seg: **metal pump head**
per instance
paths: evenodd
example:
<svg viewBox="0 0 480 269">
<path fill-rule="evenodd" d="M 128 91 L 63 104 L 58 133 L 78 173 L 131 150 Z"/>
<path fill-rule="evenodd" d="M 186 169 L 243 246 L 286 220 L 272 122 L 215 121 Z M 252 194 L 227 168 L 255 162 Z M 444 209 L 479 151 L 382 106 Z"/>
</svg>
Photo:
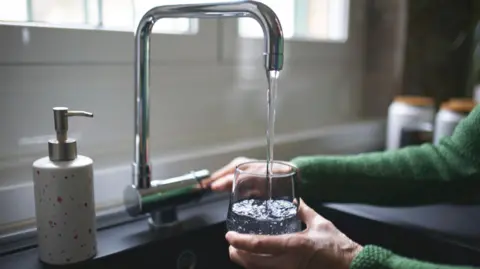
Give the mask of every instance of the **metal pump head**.
<svg viewBox="0 0 480 269">
<path fill-rule="evenodd" d="M 68 137 L 68 117 L 77 116 L 89 117 L 93 117 L 93 113 L 88 112 L 84 111 L 77 111 L 69 110 L 65 107 L 53 107 L 54 117 L 54 125 L 56 133 L 56 139 L 52 139 L 48 141 L 49 157 L 51 161 L 69 161 L 74 160 L 77 156 L 77 145 L 76 140 Z"/>
</svg>

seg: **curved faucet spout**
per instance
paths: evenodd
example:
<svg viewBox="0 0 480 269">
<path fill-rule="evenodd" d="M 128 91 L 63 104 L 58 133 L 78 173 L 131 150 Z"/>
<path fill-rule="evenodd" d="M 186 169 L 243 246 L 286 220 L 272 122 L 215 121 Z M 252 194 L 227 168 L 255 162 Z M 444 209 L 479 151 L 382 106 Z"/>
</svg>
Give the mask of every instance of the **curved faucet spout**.
<svg viewBox="0 0 480 269">
<path fill-rule="evenodd" d="M 135 37 L 135 92 L 136 96 L 135 105 L 135 138 L 133 172 L 133 182 L 137 188 L 141 189 L 150 187 L 151 177 L 151 166 L 149 162 L 149 129 L 150 125 L 149 116 L 150 109 L 149 92 L 150 38 L 154 24 L 161 18 L 212 18 L 235 17 L 250 17 L 254 19 L 261 25 L 264 34 L 265 48 L 265 67 L 267 71 L 275 70 L 280 71 L 283 67 L 283 59 L 284 41 L 282 28 L 279 20 L 274 11 L 265 4 L 255 1 L 241 1 L 237 2 L 214 3 L 208 4 L 194 4 L 159 6 L 151 9 L 143 16 L 138 25 Z"/>
</svg>

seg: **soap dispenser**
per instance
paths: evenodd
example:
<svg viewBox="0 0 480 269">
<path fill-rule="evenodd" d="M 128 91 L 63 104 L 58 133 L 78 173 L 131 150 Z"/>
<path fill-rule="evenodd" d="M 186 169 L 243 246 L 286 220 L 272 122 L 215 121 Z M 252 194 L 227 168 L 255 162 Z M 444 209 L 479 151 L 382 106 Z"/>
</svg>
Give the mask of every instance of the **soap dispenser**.
<svg viewBox="0 0 480 269">
<path fill-rule="evenodd" d="M 33 171 L 35 202 L 39 257 L 42 262 L 54 265 L 62 265 L 80 262 L 96 256 L 96 226 L 93 183 L 93 162 L 91 158 L 77 154 L 77 141 L 68 137 L 68 118 L 74 116 L 94 117 L 92 113 L 81 111 L 72 111 L 65 107 L 54 107 L 53 111 L 56 139 L 48 140 L 48 156 L 37 160 L 33 164 Z"/>
</svg>

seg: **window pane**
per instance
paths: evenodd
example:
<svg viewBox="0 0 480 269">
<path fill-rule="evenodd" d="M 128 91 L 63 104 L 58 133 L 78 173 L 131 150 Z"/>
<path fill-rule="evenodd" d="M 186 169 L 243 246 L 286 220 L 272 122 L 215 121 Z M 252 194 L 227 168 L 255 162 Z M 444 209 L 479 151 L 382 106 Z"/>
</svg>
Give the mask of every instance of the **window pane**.
<svg viewBox="0 0 480 269">
<path fill-rule="evenodd" d="M 274 10 L 281 22 L 285 38 L 289 38 L 293 37 L 294 33 L 294 29 L 295 9 L 295 0 L 261 0 L 260 2 L 264 3 Z M 254 19 L 248 18 L 240 18 L 239 21 L 239 32 L 240 36 L 245 37 L 263 37 L 263 32 L 260 26 Z"/>
<path fill-rule="evenodd" d="M 191 33 L 195 33 L 197 29 L 191 29 L 190 24 L 190 19 L 181 18 L 177 19 L 163 19 L 158 23 L 155 24 L 153 31 L 159 33 L 176 33 L 180 34 Z M 162 5 L 179 4 L 183 4 L 193 2 L 188 0 L 135 0 L 135 25 L 147 11 L 153 7 Z"/>
<path fill-rule="evenodd" d="M 176 4 L 201 3 L 216 2 L 216 0 L 101 0 L 102 1 L 103 26 L 109 28 L 125 28 L 130 30 L 134 29 L 141 18 L 148 10 L 156 6 Z M 194 34 L 198 32 L 197 21 L 196 19 L 188 19 L 184 18 L 174 19 L 168 18 L 170 19 L 163 19 L 154 26 L 153 32 L 159 33 L 182 34 Z"/>
<path fill-rule="evenodd" d="M 85 2 L 86 18 L 86 22 L 89 24 L 97 26 L 99 25 L 100 19 L 99 14 L 100 16 L 99 4 L 99 0 L 84 0 Z"/>
<path fill-rule="evenodd" d="M 102 9 L 102 26 L 108 28 L 115 28 L 132 30 L 134 26 L 134 10 L 133 1 L 129 0 L 100 0 Z"/>
<path fill-rule="evenodd" d="M 96 0 L 31 0 L 31 4 L 32 14 L 31 21 L 58 24 L 72 24 L 76 25 L 81 24 L 94 24 L 98 23 L 98 12 L 92 12 L 95 14 L 89 14 L 92 10 L 96 10 L 95 5 Z"/>
<path fill-rule="evenodd" d="M 349 0 L 284 0 L 280 1 L 276 0 L 259 0 L 272 8 L 280 19 L 283 29 L 285 38 L 290 39 L 308 39 L 331 40 L 342 41 L 346 40 L 348 33 L 348 16 Z M 252 19 L 239 19 L 239 35 L 242 37 L 262 37 L 263 33 L 260 26 Z"/>
<path fill-rule="evenodd" d="M 329 3 L 329 34 L 328 39 L 335 40 L 347 40 L 348 34 L 349 0 L 338 0 L 334 1 L 330 0 Z"/>
<path fill-rule="evenodd" d="M 146 11 L 156 6 L 176 4 L 201 3 L 217 2 L 217 0 L 0 0 L 0 21 L 29 21 L 47 23 L 62 25 L 93 25 L 107 28 L 132 31 Z M 194 34 L 198 32 L 198 20 L 193 19 L 180 18 L 176 19 L 164 19 L 154 26 L 153 32 L 161 33 L 184 34 Z"/>
<path fill-rule="evenodd" d="M 27 6 L 27 0 L 0 0 L 0 21 L 27 21 L 28 19 Z"/>
</svg>

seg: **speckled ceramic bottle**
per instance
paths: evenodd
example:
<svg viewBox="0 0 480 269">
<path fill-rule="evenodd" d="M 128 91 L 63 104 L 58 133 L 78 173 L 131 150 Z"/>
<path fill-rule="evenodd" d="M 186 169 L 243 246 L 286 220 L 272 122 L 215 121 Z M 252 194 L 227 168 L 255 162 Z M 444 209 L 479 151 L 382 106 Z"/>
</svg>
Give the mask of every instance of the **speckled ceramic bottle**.
<svg viewBox="0 0 480 269">
<path fill-rule="evenodd" d="M 80 262 L 94 257 L 97 253 L 96 242 L 95 212 L 93 182 L 93 161 L 88 157 L 77 155 L 75 140 L 67 138 L 68 122 L 68 116 L 94 116 L 90 113 L 78 111 L 70 111 L 66 108 L 54 108 L 55 126 L 57 138 L 49 141 L 49 156 L 36 160 L 33 164 L 33 169 L 36 215 L 39 256 L 40 260 L 47 264 L 62 265 Z"/>
</svg>

